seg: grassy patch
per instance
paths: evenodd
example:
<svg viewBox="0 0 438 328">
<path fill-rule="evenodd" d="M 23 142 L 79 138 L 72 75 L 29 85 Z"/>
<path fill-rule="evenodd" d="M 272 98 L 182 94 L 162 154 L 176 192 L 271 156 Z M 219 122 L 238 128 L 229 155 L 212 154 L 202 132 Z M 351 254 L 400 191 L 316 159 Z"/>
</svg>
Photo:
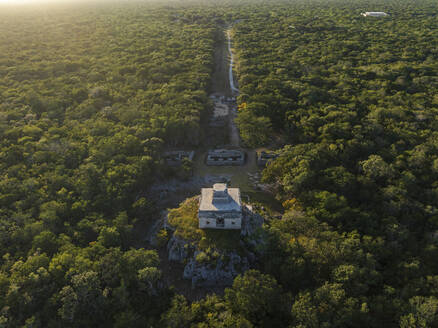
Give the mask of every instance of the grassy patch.
<svg viewBox="0 0 438 328">
<path fill-rule="evenodd" d="M 197 196 L 186 200 L 177 208 L 169 210 L 168 219 L 169 224 L 175 228 L 175 236 L 183 239 L 191 243 L 199 249 L 202 250 L 216 249 L 223 250 L 232 250 L 239 251 L 241 247 L 240 242 L 241 238 L 240 234 L 240 230 L 225 230 L 203 229 L 199 229 L 198 224 L 198 212 L 199 200 Z"/>
<path fill-rule="evenodd" d="M 199 153 L 195 160 L 194 176 L 204 177 L 208 175 L 213 176 L 222 176 L 230 179 L 229 187 L 235 187 L 240 188 L 243 201 L 252 204 L 258 203 L 266 208 L 270 208 L 273 213 L 283 213 L 282 203 L 275 199 L 274 194 L 260 190 L 255 190 L 253 184 L 250 180 L 248 173 L 253 175 L 261 172 L 261 168 L 257 166 L 255 152 L 246 148 L 247 156 L 247 160 L 245 166 L 208 166 L 204 164 L 205 157 L 205 153 Z"/>
<path fill-rule="evenodd" d="M 198 243 L 201 239 L 203 235 L 201 230 L 198 226 L 198 220 L 197 215 L 199 203 L 198 197 L 194 197 L 184 200 L 186 201 L 182 202 L 178 208 L 169 210 L 168 219 L 169 224 L 175 228 L 175 236 L 191 242 Z"/>
</svg>

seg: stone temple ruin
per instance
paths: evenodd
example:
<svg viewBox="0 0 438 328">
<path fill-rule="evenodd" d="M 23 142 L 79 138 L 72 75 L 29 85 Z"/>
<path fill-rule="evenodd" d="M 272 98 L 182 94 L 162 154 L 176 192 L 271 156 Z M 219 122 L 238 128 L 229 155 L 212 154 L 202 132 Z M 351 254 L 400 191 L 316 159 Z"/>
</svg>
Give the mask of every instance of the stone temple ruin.
<svg viewBox="0 0 438 328">
<path fill-rule="evenodd" d="M 213 188 L 202 188 L 198 212 L 198 221 L 200 229 L 231 229 L 223 234 L 231 237 L 226 241 L 237 247 L 227 248 L 213 244 L 207 249 L 201 247 L 200 242 L 195 242 L 183 239 L 180 235 L 173 233 L 167 245 L 168 255 L 168 260 L 184 264 L 183 278 L 191 281 L 192 288 L 199 287 L 212 287 L 231 286 L 236 276 L 244 272 L 257 263 L 257 259 L 260 253 L 258 246 L 266 243 L 265 238 L 266 234 L 260 232 L 264 222 L 263 217 L 253 212 L 251 205 L 241 203 L 240 188 L 227 188 L 226 184 L 219 183 L 213 185 Z M 214 230 L 207 232 L 212 236 L 219 232 Z M 202 259 L 199 255 L 204 255 Z M 211 256 L 212 252 L 216 255 Z M 171 226 L 168 227 L 173 230 Z"/>
<path fill-rule="evenodd" d="M 227 103 L 227 99 L 223 96 L 215 95 L 211 95 L 210 97 L 213 101 L 213 112 L 210 118 L 209 122 L 209 126 L 214 127 L 223 127 L 228 123 L 230 110 L 229 111 L 229 107 Z"/>
<path fill-rule="evenodd" d="M 198 214 L 199 228 L 203 229 L 207 228 L 214 229 L 241 229 L 242 223 L 242 205 L 240 192 L 240 188 L 227 188 L 227 184 L 213 184 L 213 188 L 202 188 L 202 189 Z"/>
<path fill-rule="evenodd" d="M 183 159 L 187 158 L 188 160 L 192 161 L 194 157 L 195 152 L 193 151 L 167 151 L 169 152 L 165 152 L 163 156 L 166 162 L 169 166 L 177 166 L 182 165 Z"/>
<path fill-rule="evenodd" d="M 218 149 L 216 150 L 212 150 L 208 151 L 207 156 L 206 163 L 207 165 L 216 166 L 240 165 L 244 165 L 245 159 L 245 152 L 238 150 L 234 150 Z"/>
</svg>

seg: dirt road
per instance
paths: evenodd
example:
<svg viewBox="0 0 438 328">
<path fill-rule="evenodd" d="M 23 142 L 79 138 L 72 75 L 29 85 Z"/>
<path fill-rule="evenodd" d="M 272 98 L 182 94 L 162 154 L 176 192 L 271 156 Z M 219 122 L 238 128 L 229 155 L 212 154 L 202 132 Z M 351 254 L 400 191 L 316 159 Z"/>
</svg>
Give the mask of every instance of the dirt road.
<svg viewBox="0 0 438 328">
<path fill-rule="evenodd" d="M 229 105 L 229 137 L 230 145 L 236 147 L 240 147 L 240 134 L 237 126 L 235 122 L 235 118 L 237 117 L 237 102 L 235 101 Z M 228 55 L 229 59 L 228 68 L 228 77 L 230 90 L 233 96 L 237 98 L 239 91 L 236 86 L 233 73 L 234 57 L 231 46 L 231 31 L 227 29 L 226 36 L 227 34 Z"/>
<path fill-rule="evenodd" d="M 238 95 L 239 93 L 239 91 L 235 85 L 234 80 L 233 71 L 234 61 L 234 57 L 231 46 L 231 31 L 229 30 L 227 30 L 227 39 L 229 58 L 229 79 L 230 89 L 233 94 Z"/>
</svg>

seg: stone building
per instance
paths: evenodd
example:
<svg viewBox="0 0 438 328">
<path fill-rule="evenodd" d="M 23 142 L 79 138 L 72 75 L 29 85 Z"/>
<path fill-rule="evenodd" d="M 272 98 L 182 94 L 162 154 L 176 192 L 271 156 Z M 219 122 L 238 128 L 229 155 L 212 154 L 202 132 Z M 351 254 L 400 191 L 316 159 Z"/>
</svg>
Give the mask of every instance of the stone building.
<svg viewBox="0 0 438 328">
<path fill-rule="evenodd" d="M 223 166 L 240 165 L 244 165 L 245 161 L 245 152 L 238 150 L 216 149 L 217 150 L 212 150 L 208 151 L 206 160 L 206 164 L 212 166 Z"/>
<path fill-rule="evenodd" d="M 384 12 L 365 12 L 360 14 L 363 16 L 368 17 L 383 17 L 388 16 L 388 14 Z"/>
<path fill-rule="evenodd" d="M 202 188 L 202 189 L 198 214 L 199 228 L 203 229 L 207 228 L 216 229 L 241 229 L 242 223 L 242 205 L 240 192 L 240 188 L 227 188 L 227 184 L 214 184 L 212 188 Z"/>
</svg>

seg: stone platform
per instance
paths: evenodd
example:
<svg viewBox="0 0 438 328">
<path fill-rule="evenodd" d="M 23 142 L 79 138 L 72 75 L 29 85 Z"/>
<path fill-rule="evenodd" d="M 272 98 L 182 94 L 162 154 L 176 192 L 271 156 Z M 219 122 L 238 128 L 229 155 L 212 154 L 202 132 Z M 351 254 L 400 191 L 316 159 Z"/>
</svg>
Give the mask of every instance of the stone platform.
<svg viewBox="0 0 438 328">
<path fill-rule="evenodd" d="M 245 152 L 238 150 L 217 149 L 208 151 L 206 159 L 206 164 L 212 166 L 223 166 L 244 165 L 245 161 Z"/>
</svg>

